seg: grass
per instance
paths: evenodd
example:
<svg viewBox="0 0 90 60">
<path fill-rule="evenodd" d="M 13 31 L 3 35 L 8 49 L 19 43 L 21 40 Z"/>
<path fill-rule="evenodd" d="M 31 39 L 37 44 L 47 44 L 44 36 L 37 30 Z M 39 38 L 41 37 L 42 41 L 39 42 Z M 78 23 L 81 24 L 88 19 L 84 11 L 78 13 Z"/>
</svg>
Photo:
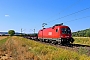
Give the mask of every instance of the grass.
<svg viewBox="0 0 90 60">
<path fill-rule="evenodd" d="M 14 37 L 9 37 L 9 38 L 6 42 L 1 45 L 2 47 L 0 49 L 0 58 L 1 56 L 0 60 L 34 60 L 38 60 L 39 58 L 31 52 L 29 51 L 25 43 L 19 40 L 17 37 L 13 36 Z M 2 56 L 2 55 L 6 55 L 7 53 L 8 57 L 7 56 Z M 6 57 L 4 58 L 2 57 Z M 23 43 L 25 44 L 22 44 Z M 6 58 L 7 57 L 7 59 Z"/>
<path fill-rule="evenodd" d="M 90 37 L 74 37 L 74 41 L 75 39 L 74 44 L 78 44 L 88 46 L 90 46 Z M 82 55 L 82 54 L 89 55 L 90 55 L 89 51 L 90 53 L 90 48 L 88 47 L 81 47 L 78 49 L 78 53 Z"/>
<path fill-rule="evenodd" d="M 74 37 L 75 41 L 73 42 L 77 44 L 89 45 L 90 45 L 90 38 L 88 37 Z"/>
<path fill-rule="evenodd" d="M 9 37 L 6 38 L 6 37 L 0 40 L 0 46 L 2 46 L 2 44 L 3 44 L 7 41 Z"/>
<path fill-rule="evenodd" d="M 84 47 L 80 47 L 78 51 L 78 53 L 82 55 L 83 54 L 87 54 L 89 51 Z"/>
<path fill-rule="evenodd" d="M 6 53 L 10 56 L 15 60 L 90 60 L 90 56 L 87 56 L 86 53 L 87 53 L 86 49 L 82 48 L 83 47 L 79 48 L 79 52 L 77 52 L 61 48 L 59 48 L 52 46 L 43 44 L 32 40 L 27 39 L 20 37 L 10 37 L 7 41 L 7 38 L 2 40 L 0 40 L 0 44 L 2 44 L 0 46 L 4 44 L 5 44 L 5 46 L 6 50 L 2 53 Z M 82 42 L 78 42 L 78 38 L 76 42 L 75 40 L 75 43 L 80 43 Z M 81 40 L 79 41 L 83 41 L 85 40 Z"/>
<path fill-rule="evenodd" d="M 85 50 L 81 48 L 79 51 L 79 53 L 73 51 L 60 48 L 52 47 L 54 46 L 47 45 L 40 43 L 30 40 L 26 40 L 28 39 L 18 37 L 17 39 L 21 40 L 24 45 L 27 46 L 28 46 L 28 50 L 38 56 L 40 59 L 40 60 L 44 59 L 42 60 L 89 60 L 90 58 L 90 57 L 82 53 L 83 51 L 85 51 Z M 84 52 L 85 53 L 87 52 Z"/>
<path fill-rule="evenodd" d="M 9 36 L 0 36 L 0 40 L 7 38 Z"/>
</svg>

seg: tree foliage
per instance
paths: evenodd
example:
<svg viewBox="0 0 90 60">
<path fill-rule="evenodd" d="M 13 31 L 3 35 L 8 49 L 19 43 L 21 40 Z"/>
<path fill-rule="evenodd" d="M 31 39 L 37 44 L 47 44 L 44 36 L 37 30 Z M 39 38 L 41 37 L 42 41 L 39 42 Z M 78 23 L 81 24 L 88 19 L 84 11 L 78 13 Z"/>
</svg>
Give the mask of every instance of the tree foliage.
<svg viewBox="0 0 90 60">
<path fill-rule="evenodd" d="M 9 30 L 8 33 L 11 37 L 12 36 L 15 34 L 15 31 L 13 30 Z"/>
<path fill-rule="evenodd" d="M 90 30 L 86 32 L 86 36 L 89 37 L 90 37 Z"/>
<path fill-rule="evenodd" d="M 72 36 L 77 37 L 90 37 L 90 28 L 88 29 L 87 29 L 75 32 L 72 32 Z"/>
</svg>

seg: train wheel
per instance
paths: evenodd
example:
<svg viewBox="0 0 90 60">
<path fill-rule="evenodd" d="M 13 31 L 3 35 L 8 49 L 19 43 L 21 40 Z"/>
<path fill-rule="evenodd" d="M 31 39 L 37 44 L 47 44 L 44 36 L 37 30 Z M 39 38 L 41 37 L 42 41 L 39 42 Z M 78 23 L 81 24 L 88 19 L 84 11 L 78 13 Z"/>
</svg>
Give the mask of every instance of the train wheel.
<svg viewBox="0 0 90 60">
<path fill-rule="evenodd" d="M 50 42 L 55 45 L 58 43 L 55 41 Z"/>
<path fill-rule="evenodd" d="M 55 42 L 51 41 L 52 44 Z"/>
<path fill-rule="evenodd" d="M 49 43 L 49 40 L 47 39 L 44 41 L 47 43 Z"/>
<path fill-rule="evenodd" d="M 52 43 L 52 41 L 50 40 L 47 41 L 50 43 Z"/>
<path fill-rule="evenodd" d="M 61 40 L 56 42 L 58 43 L 56 44 L 61 45 Z"/>
</svg>

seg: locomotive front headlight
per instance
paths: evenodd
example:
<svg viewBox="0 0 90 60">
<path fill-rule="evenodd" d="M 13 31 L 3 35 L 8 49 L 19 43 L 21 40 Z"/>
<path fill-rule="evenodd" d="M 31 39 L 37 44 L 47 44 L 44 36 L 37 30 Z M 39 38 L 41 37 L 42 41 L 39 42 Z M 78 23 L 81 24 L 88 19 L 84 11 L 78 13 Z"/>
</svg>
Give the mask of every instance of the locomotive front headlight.
<svg viewBox="0 0 90 60">
<path fill-rule="evenodd" d="M 67 38 L 70 36 L 65 36 Z"/>
</svg>

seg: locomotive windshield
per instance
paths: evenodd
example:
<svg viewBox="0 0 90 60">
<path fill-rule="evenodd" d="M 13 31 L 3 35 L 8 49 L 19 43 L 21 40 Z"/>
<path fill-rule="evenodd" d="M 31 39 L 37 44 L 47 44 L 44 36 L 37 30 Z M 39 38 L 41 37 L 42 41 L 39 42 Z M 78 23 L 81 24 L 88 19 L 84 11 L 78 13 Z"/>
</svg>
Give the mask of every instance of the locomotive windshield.
<svg viewBox="0 0 90 60">
<path fill-rule="evenodd" d="M 71 32 L 70 28 L 63 28 L 61 29 L 62 33 L 63 34 L 71 34 Z"/>
</svg>

